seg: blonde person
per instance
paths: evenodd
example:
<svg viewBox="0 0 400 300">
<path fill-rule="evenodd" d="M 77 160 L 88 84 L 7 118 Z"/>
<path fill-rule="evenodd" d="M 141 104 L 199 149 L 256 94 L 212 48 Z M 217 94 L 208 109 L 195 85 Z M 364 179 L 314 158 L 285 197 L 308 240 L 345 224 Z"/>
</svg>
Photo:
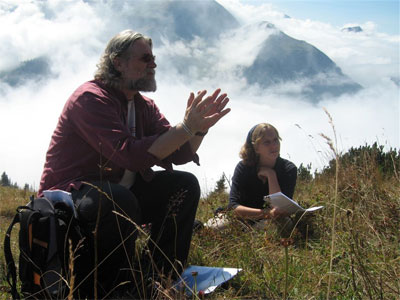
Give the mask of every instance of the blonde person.
<svg viewBox="0 0 400 300">
<path fill-rule="evenodd" d="M 251 226 L 264 227 L 268 220 L 273 220 L 278 226 L 279 233 L 283 237 L 289 236 L 295 223 L 288 215 L 276 208 L 265 208 L 264 196 L 279 192 L 283 193 L 292 199 L 296 184 L 297 174 L 297 167 L 291 162 L 280 157 L 280 152 L 281 138 L 277 129 L 269 123 L 262 123 L 254 126 L 247 135 L 246 141 L 242 147 L 239 155 L 242 160 L 237 164 L 232 179 L 231 190 L 229 196 L 229 201 L 228 210 L 233 211 L 233 215 Z M 220 211 L 215 217 L 208 220 L 204 225 L 208 228 L 220 230 L 224 229 L 230 222 L 226 214 Z"/>
<path fill-rule="evenodd" d="M 250 225 L 265 226 L 267 220 L 272 220 L 276 222 L 278 226 L 279 232 L 283 237 L 290 235 L 294 222 L 283 212 L 275 208 L 264 208 L 265 204 L 263 199 L 266 195 L 278 192 L 281 192 L 292 199 L 294 193 L 297 176 L 297 167 L 290 161 L 280 157 L 280 145 L 281 139 L 276 128 L 270 124 L 266 123 L 262 123 L 252 127 L 240 152 L 241 161 L 236 166 L 232 180 L 229 201 L 228 210 L 233 211 L 233 215 Z M 205 227 L 222 230 L 230 223 L 226 214 L 220 212 L 213 218 L 207 221 Z"/>
<path fill-rule="evenodd" d="M 233 210 L 234 215 L 251 224 L 263 224 L 267 220 L 271 219 L 277 223 L 280 234 L 285 237 L 288 236 L 293 228 L 293 223 L 289 217 L 284 212 L 274 208 L 264 208 L 264 202 L 263 197 L 269 194 L 280 192 L 291 198 L 293 197 L 297 176 L 297 167 L 290 161 L 280 157 L 280 146 L 281 138 L 277 129 L 269 123 L 262 123 L 252 127 L 247 136 L 245 144 L 242 147 L 240 153 L 241 160 L 236 166 L 233 177 L 229 200 L 229 209 Z"/>
</svg>

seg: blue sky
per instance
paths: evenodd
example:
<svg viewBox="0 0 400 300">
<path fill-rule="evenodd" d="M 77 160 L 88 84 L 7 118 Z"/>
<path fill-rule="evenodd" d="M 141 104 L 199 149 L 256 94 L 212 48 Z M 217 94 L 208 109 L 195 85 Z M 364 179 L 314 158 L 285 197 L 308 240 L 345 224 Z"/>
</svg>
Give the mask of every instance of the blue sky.
<svg viewBox="0 0 400 300">
<path fill-rule="evenodd" d="M 362 24 L 368 21 L 374 22 L 378 31 L 390 34 L 399 34 L 399 1 L 386 1 L 388 0 L 372 1 L 368 0 L 360 1 L 328 0 L 310 1 L 294 0 L 288 1 L 274 0 L 270 1 L 256 0 L 244 0 L 243 3 L 258 4 L 271 3 L 282 12 L 294 18 L 301 19 L 311 19 L 314 21 L 320 21 L 328 23 L 332 25 L 340 27 L 348 23 L 357 23 Z"/>
</svg>

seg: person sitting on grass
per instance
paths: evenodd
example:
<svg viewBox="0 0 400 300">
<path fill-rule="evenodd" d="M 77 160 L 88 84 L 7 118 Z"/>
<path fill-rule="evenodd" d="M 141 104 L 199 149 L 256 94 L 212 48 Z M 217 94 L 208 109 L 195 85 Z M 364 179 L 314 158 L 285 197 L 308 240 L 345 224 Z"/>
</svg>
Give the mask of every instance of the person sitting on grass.
<svg viewBox="0 0 400 300">
<path fill-rule="evenodd" d="M 228 208 L 233 210 L 233 214 L 251 224 L 262 223 L 267 219 L 271 219 L 277 223 L 280 234 L 284 237 L 289 236 L 293 228 L 293 222 L 285 212 L 275 208 L 265 208 L 264 196 L 275 193 L 280 192 L 293 199 L 297 177 L 297 167 L 290 161 L 280 157 L 280 146 L 281 138 L 278 131 L 273 125 L 266 123 L 262 123 L 252 127 L 247 136 L 246 141 L 242 147 L 240 153 L 241 160 L 236 166 L 232 180 Z"/>
<path fill-rule="evenodd" d="M 94 79 L 81 85 L 66 102 L 51 140 L 47 153 L 39 190 L 39 196 L 46 190 L 58 189 L 70 192 L 77 210 L 79 224 L 88 244 L 87 254 L 79 256 L 75 268 L 75 286 L 81 298 L 116 298 L 116 294 L 139 294 L 127 298 L 152 298 L 152 290 L 140 292 L 149 281 L 152 288 L 155 277 L 177 278 L 186 264 L 192 236 L 192 228 L 200 195 L 198 179 L 191 173 L 173 170 L 173 165 L 181 165 L 192 161 L 198 164 L 199 160 L 197 152 L 208 130 L 230 111 L 226 106 L 230 99 L 219 89 L 207 97 L 205 90 L 189 94 L 183 121 L 173 126 L 160 111 L 153 100 L 140 93 L 156 91 L 155 71 L 156 66 L 151 39 L 132 30 L 125 30 L 113 37 L 109 42 L 100 60 Z M 141 257 L 135 253 L 135 241 L 138 234 L 137 225 L 151 224 L 149 242 Z M 150 168 L 157 165 L 165 170 L 154 171 Z"/>
<path fill-rule="evenodd" d="M 278 226 L 279 233 L 283 237 L 288 237 L 294 227 L 294 223 L 290 217 L 282 211 L 276 208 L 271 208 L 265 207 L 264 196 L 278 192 L 281 192 L 292 199 L 294 193 L 297 177 L 297 167 L 290 161 L 280 157 L 280 144 L 281 138 L 276 128 L 270 124 L 266 123 L 262 123 L 252 127 L 248 134 L 245 142 L 239 154 L 242 160 L 236 166 L 232 180 L 229 198 L 228 211 L 232 211 L 234 216 L 247 224 L 264 227 L 268 219 L 273 220 Z M 216 229 L 221 229 L 225 228 L 229 222 L 227 215 L 222 212 L 218 212 L 217 216 L 207 221 L 205 227 Z"/>
</svg>

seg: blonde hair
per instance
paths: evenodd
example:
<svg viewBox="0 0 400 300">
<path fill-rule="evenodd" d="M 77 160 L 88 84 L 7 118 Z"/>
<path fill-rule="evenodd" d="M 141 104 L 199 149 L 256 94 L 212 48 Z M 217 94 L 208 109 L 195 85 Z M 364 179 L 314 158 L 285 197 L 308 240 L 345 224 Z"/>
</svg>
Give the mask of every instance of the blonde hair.
<svg viewBox="0 0 400 300">
<path fill-rule="evenodd" d="M 113 37 L 108 43 L 103 53 L 97 66 L 97 70 L 94 75 L 95 80 L 99 80 L 108 85 L 116 88 L 120 88 L 121 82 L 121 72 L 115 69 L 114 64 L 114 59 L 117 57 L 122 57 L 125 59 L 129 59 L 129 54 L 128 49 L 133 43 L 139 39 L 144 39 L 152 48 L 152 41 L 150 38 L 143 35 L 137 32 L 130 30 L 124 30 Z"/>
<path fill-rule="evenodd" d="M 258 164 L 259 156 L 255 151 L 255 149 L 259 143 L 262 139 L 266 131 L 272 129 L 276 134 L 277 138 L 281 141 L 281 138 L 277 129 L 272 125 L 268 123 L 260 123 L 252 128 L 249 132 L 247 136 L 245 144 L 241 148 L 239 155 L 245 165 L 249 165 L 254 166 Z"/>
</svg>

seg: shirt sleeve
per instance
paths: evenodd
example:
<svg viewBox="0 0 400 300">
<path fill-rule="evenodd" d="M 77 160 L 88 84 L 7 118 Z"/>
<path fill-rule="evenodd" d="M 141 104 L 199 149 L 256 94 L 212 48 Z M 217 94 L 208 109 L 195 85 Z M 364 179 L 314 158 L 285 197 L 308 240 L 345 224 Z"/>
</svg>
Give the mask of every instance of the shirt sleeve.
<svg viewBox="0 0 400 300">
<path fill-rule="evenodd" d="M 234 173 L 232 179 L 230 192 L 229 199 L 228 209 L 234 209 L 238 206 L 242 204 L 240 203 L 241 197 L 241 193 L 243 182 L 243 175 L 244 177 L 242 165 L 239 162 L 235 168 Z"/>
<path fill-rule="evenodd" d="M 146 116 L 144 121 L 150 130 L 149 132 L 144 132 L 144 136 L 153 135 L 158 136 L 171 128 L 170 123 L 160 111 L 154 101 L 146 97 Z M 161 161 L 158 165 L 166 169 L 172 169 L 171 164 L 180 165 L 192 161 L 199 165 L 199 158 L 197 154 L 192 151 L 189 141 L 185 143 L 175 151 Z"/>
<path fill-rule="evenodd" d="M 294 164 L 290 163 L 288 163 L 285 168 L 285 173 L 282 179 L 280 181 L 278 177 L 278 179 L 281 190 L 282 194 L 283 193 L 290 198 L 293 198 L 294 193 L 297 179 L 297 168 Z"/>
<path fill-rule="evenodd" d="M 116 103 L 117 99 L 112 99 L 109 97 L 102 97 L 92 93 L 87 92 L 77 97 L 75 102 L 71 102 L 66 112 L 68 120 L 76 133 L 94 149 L 108 159 L 122 168 L 126 168 L 132 171 L 138 171 L 152 167 L 152 166 L 162 164 L 157 158 L 150 154 L 147 150 L 158 137 L 158 134 L 147 137 L 139 140 L 132 137 L 126 126 L 121 119 L 121 113 Z"/>
<path fill-rule="evenodd" d="M 191 146 L 190 146 L 189 142 L 187 142 L 169 156 L 163 160 L 163 163 L 172 163 L 176 165 L 181 165 L 186 163 L 192 161 L 198 165 L 200 165 L 199 162 L 199 156 L 191 150 Z"/>
</svg>

